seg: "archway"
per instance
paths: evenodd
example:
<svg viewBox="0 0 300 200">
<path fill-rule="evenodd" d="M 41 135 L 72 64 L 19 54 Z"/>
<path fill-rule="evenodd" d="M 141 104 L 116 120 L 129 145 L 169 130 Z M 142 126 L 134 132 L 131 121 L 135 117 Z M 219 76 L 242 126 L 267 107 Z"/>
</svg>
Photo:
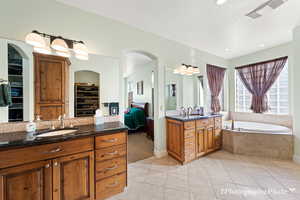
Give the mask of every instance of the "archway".
<svg viewBox="0 0 300 200">
<path fill-rule="evenodd" d="M 149 137 L 153 137 L 153 144 L 152 155 L 157 155 L 157 151 L 160 147 L 161 139 L 161 134 L 158 129 L 159 125 L 158 121 L 159 115 L 159 105 L 158 98 L 159 100 L 158 91 L 158 69 L 159 61 L 157 56 L 146 51 L 140 50 L 129 50 L 123 51 L 122 58 L 122 64 L 123 90 L 122 94 L 123 100 L 123 106 L 124 110 L 132 107 L 130 104 L 129 92 L 136 93 L 136 95 L 133 95 L 132 101 L 135 103 L 149 103 L 149 115 L 146 121 L 145 129 L 144 129 Z M 143 91 L 144 93 L 140 96 L 138 96 L 138 87 L 139 82 L 143 81 L 143 88 L 145 91 L 149 87 L 146 81 L 150 79 L 151 81 L 151 92 Z M 145 72 L 138 74 L 139 79 L 130 78 L 130 74 L 132 71 L 140 71 L 136 68 L 141 68 L 144 67 L 142 71 Z M 145 97 L 147 94 L 151 94 L 151 97 Z M 133 57 L 137 57 L 132 61 L 131 58 Z M 129 158 L 130 156 L 130 147 L 129 149 Z M 131 64 L 136 66 L 130 66 L 131 61 Z M 143 98 L 143 94 L 144 95 L 144 101 Z M 129 138 L 130 140 L 130 133 Z M 153 127 L 150 126 L 153 125 Z"/>
</svg>

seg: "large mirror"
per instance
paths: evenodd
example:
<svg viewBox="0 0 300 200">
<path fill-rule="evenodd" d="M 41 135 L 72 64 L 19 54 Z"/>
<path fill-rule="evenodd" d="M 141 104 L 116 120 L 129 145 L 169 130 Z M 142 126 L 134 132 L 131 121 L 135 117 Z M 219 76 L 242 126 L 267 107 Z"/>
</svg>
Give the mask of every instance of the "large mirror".
<svg viewBox="0 0 300 200">
<path fill-rule="evenodd" d="M 205 81 L 205 74 L 201 71 L 200 73 L 188 76 L 186 75 L 175 74 L 172 69 L 166 69 L 165 93 L 166 111 L 171 111 L 178 110 L 182 107 L 193 107 L 195 106 L 206 107 L 205 100 L 207 97 L 207 85 Z"/>
<path fill-rule="evenodd" d="M 98 55 L 90 54 L 88 60 L 80 60 L 74 57 L 66 58 L 55 55 L 38 54 L 34 52 L 32 47 L 24 42 L 4 39 L 0 39 L 0 64 L 1 68 L 0 73 L 0 123 L 30 121 L 38 117 L 42 120 L 50 120 L 57 119 L 59 115 L 65 114 L 69 117 L 85 117 L 94 115 L 96 109 L 100 108 L 105 115 L 119 115 L 120 91 L 120 87 L 118 82 L 112 78 L 120 74 L 119 68 L 120 64 L 118 59 Z"/>
</svg>

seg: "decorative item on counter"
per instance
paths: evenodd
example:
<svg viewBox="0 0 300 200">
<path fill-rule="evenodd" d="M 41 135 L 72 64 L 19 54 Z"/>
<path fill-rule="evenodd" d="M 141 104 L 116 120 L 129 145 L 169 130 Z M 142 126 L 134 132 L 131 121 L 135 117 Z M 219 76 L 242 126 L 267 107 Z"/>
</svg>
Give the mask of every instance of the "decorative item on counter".
<svg viewBox="0 0 300 200">
<path fill-rule="evenodd" d="M 94 117 L 94 121 L 95 125 L 99 125 L 104 124 L 104 117 L 103 112 L 99 109 L 97 109 L 95 113 L 96 113 Z"/>
<path fill-rule="evenodd" d="M 36 123 L 32 121 L 30 121 L 30 122 L 26 124 L 26 132 L 31 133 L 36 131 Z"/>
<path fill-rule="evenodd" d="M 235 126 L 234 128 L 234 120 L 231 120 L 231 130 L 234 130 Z"/>
</svg>

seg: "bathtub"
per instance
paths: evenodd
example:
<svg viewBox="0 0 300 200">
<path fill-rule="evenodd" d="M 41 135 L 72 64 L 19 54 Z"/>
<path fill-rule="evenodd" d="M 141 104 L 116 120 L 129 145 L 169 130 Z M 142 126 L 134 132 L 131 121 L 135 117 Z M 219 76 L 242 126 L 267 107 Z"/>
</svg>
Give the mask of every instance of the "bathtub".
<svg viewBox="0 0 300 200">
<path fill-rule="evenodd" d="M 243 132 L 254 133 L 273 134 L 292 134 L 292 130 L 290 128 L 278 125 L 276 125 L 265 123 L 252 122 L 240 121 L 234 121 L 234 130 L 231 131 Z M 229 130 L 231 130 L 231 121 L 225 121 L 224 124 L 224 129 Z"/>
<path fill-rule="evenodd" d="M 232 153 L 237 154 L 243 155 L 263 157 L 277 159 L 292 159 L 293 153 L 294 138 L 291 129 L 283 126 L 264 123 L 251 122 L 241 121 L 234 121 L 234 130 L 231 130 L 231 121 L 225 121 L 222 133 L 223 139 L 223 149 Z"/>
</svg>

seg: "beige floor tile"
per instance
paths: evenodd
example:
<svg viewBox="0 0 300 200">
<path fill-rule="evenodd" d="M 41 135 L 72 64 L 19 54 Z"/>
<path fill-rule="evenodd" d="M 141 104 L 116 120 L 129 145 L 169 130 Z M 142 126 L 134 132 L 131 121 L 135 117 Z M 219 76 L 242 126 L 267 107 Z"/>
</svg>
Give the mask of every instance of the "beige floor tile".
<svg viewBox="0 0 300 200">
<path fill-rule="evenodd" d="M 184 191 L 168 188 L 166 188 L 164 192 L 164 200 L 189 200 L 191 199 L 191 195 L 190 192 Z"/>
<path fill-rule="evenodd" d="M 117 195 L 109 200 L 192 200 L 287 200 L 300 200 L 300 174 L 299 165 L 288 161 L 269 160 L 261 158 L 236 155 L 226 152 L 220 151 L 207 156 L 183 166 L 173 159 L 169 157 L 159 158 L 152 157 L 144 160 L 129 164 L 128 171 L 128 187 L 124 193 Z"/>
</svg>

